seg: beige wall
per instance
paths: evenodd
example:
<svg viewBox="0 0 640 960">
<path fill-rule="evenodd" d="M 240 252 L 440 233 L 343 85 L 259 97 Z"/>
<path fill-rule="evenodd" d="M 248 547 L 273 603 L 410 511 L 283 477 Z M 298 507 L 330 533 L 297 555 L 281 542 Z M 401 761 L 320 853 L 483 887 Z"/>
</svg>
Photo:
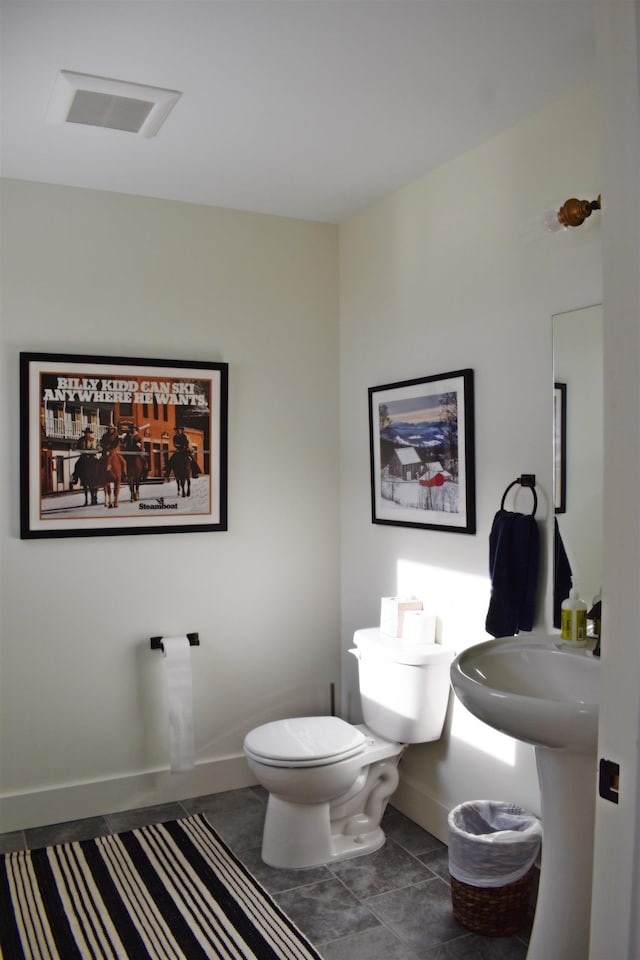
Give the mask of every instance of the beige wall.
<svg viewBox="0 0 640 960">
<path fill-rule="evenodd" d="M 601 300 L 600 226 L 597 219 L 581 230 L 527 241 L 521 234 L 531 214 L 574 194 L 599 192 L 598 124 L 594 90 L 586 89 L 359 214 L 340 227 L 340 331 L 338 340 L 337 231 L 332 227 L 179 204 L 7 181 L 3 197 L 4 406 L 17 426 L 17 359 L 20 349 L 229 361 L 230 365 L 229 532 L 218 534 L 23 542 L 18 539 L 17 431 L 8 431 L 13 455 L 3 463 L 3 528 L 2 733 L 4 829 L 236 786 L 246 777 L 241 751 L 242 736 L 253 723 L 286 713 L 327 710 L 329 682 L 338 681 L 340 641 L 344 657 L 344 713 L 358 719 L 355 671 L 346 656 L 354 629 L 376 623 L 382 594 L 416 591 L 442 616 L 445 641 L 458 649 L 483 638 L 488 594 L 488 533 L 505 487 L 523 472 L 536 472 L 543 541 L 538 621 L 546 627 L 551 480 L 551 315 Z M 372 525 L 370 517 L 367 387 L 468 367 L 475 369 L 478 534 L 474 536 Z M 479 728 L 453 699 L 445 737 L 440 743 L 411 748 L 404 761 L 399 803 L 419 821 L 442 835 L 447 809 L 470 796 L 508 797 L 537 809 L 539 804 L 532 750 Z M 166 714 L 161 660 L 146 649 L 150 634 L 199 630 L 203 645 L 193 653 L 199 765 L 195 774 L 174 778 L 167 773 Z M 124 597 L 132 569 L 142 587 L 108 623 L 102 614 L 109 597 Z M 339 598 L 338 542 L 342 537 L 342 590 Z"/>
<path fill-rule="evenodd" d="M 0 725 L 0 831 L 225 789 L 250 781 L 242 755 L 242 737 L 253 724 L 285 714 L 327 711 L 330 682 L 339 682 L 337 229 L 332 226 L 96 192 L 5 180 L 2 195 L 2 395 L 6 450 L 1 466 L 2 594 Z M 221 533 L 24 541 L 19 540 L 18 401 L 18 355 L 21 350 L 229 362 L 229 531 Z M 193 774 L 169 775 L 164 670 L 161 654 L 149 650 L 149 636 L 199 631 L 201 644 L 192 654 L 198 767 Z"/>
<path fill-rule="evenodd" d="M 599 127 L 595 90 L 587 88 L 399 191 L 341 226 L 341 290 L 342 644 L 346 651 L 354 628 L 378 623 L 380 596 L 413 592 L 442 617 L 444 641 L 458 650 L 487 638 L 484 627 L 489 595 L 488 540 L 491 523 L 507 484 L 525 472 L 536 473 L 542 548 L 537 626 L 545 630 L 550 624 L 548 549 L 552 517 L 552 314 L 601 301 L 602 293 L 600 222 L 596 217 L 578 231 L 530 238 L 530 216 L 576 194 L 595 197 L 599 191 Z M 372 525 L 370 518 L 367 387 L 468 368 L 475 370 L 477 535 Z M 456 803 L 475 798 L 509 799 L 539 811 L 539 798 L 533 749 L 502 737 L 477 722 L 452 698 L 445 736 L 439 743 L 411 747 L 403 761 L 398 806 L 445 839 L 447 813 Z M 358 716 L 355 669 L 344 656 L 344 706 L 350 716 Z M 528 512 L 531 502 L 529 492 L 521 490 L 515 508 Z"/>
</svg>

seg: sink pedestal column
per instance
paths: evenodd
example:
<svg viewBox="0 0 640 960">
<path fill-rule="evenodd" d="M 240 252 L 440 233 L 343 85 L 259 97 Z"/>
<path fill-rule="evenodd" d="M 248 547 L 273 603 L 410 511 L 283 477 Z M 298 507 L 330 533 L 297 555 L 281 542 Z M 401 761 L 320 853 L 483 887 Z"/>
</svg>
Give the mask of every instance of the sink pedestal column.
<svg viewBox="0 0 640 960">
<path fill-rule="evenodd" d="M 584 960 L 589 954 L 589 941 L 596 789 L 596 755 L 573 753 L 536 746 L 536 757 L 541 796 L 543 835 L 540 880 L 536 911 L 527 960 Z"/>
</svg>

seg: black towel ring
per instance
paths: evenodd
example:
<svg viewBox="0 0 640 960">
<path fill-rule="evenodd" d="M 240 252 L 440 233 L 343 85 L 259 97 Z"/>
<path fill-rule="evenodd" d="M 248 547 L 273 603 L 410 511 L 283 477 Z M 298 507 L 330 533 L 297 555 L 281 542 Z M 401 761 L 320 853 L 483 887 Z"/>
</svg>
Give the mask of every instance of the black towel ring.
<svg viewBox="0 0 640 960">
<path fill-rule="evenodd" d="M 528 487 L 531 490 L 533 498 L 533 509 L 531 514 L 532 518 L 536 514 L 538 501 L 535 486 L 535 475 L 529 474 L 524 474 L 508 485 L 503 495 L 500 509 L 504 511 L 504 505 L 508 492 L 515 486 L 519 484 L 524 487 Z"/>
</svg>

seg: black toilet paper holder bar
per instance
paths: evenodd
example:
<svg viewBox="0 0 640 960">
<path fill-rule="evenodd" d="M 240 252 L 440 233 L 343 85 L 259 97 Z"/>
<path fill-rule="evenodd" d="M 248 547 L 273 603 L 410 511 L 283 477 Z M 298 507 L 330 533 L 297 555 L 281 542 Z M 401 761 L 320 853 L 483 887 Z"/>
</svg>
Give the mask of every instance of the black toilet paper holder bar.
<svg viewBox="0 0 640 960">
<path fill-rule="evenodd" d="M 150 638 L 150 649 L 164 649 L 162 641 L 164 637 L 158 636 Z M 199 635 L 196 631 L 192 633 L 187 633 L 186 636 L 189 641 L 190 646 L 200 646 Z"/>
</svg>

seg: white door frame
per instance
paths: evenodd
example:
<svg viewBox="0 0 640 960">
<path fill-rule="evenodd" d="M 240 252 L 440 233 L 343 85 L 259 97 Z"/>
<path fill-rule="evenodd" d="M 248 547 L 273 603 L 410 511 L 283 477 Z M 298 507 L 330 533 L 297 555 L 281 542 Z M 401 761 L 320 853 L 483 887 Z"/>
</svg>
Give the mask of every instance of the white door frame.
<svg viewBox="0 0 640 960">
<path fill-rule="evenodd" d="M 598 757 L 620 764 L 619 803 L 597 798 L 590 960 L 637 960 L 640 956 L 639 882 L 640 846 L 639 774 L 640 766 L 640 62 L 639 5 L 635 0 L 595 0 L 601 109 L 604 344 L 604 452 L 605 473 L 602 668 L 603 672 Z"/>
</svg>

